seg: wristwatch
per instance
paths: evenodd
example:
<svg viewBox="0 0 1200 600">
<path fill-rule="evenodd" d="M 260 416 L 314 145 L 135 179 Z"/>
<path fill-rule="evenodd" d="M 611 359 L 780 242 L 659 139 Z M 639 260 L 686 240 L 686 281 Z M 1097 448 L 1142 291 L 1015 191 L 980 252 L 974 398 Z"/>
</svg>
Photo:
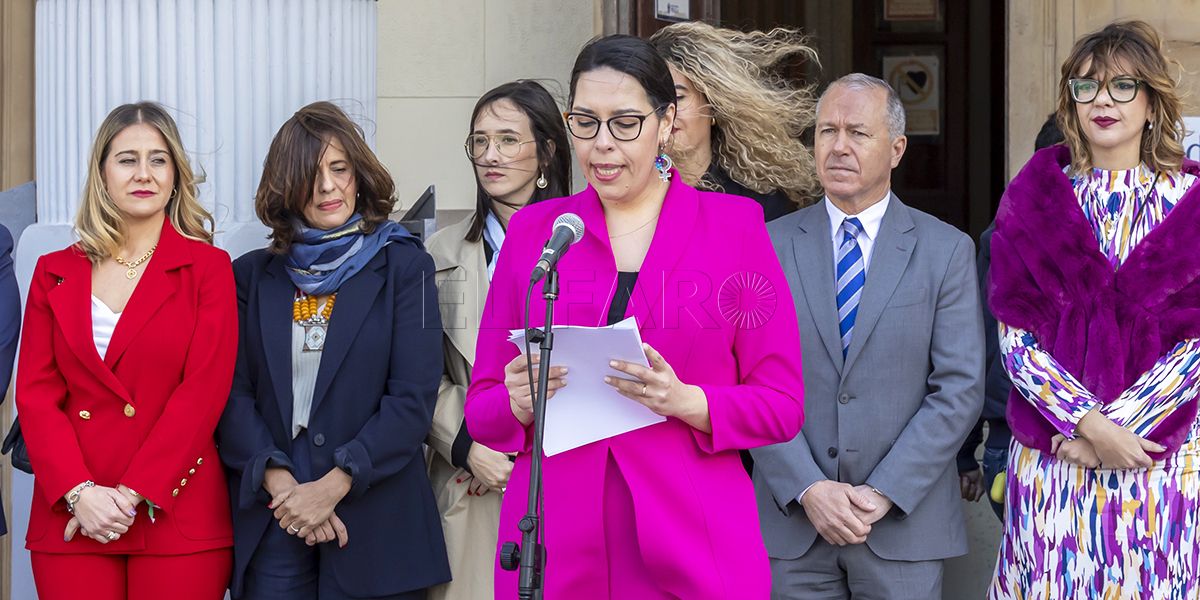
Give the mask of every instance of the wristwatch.
<svg viewBox="0 0 1200 600">
<path fill-rule="evenodd" d="M 79 501 L 81 492 L 87 488 L 93 487 L 97 484 L 91 480 L 87 480 L 73 488 L 66 496 L 67 509 L 70 514 L 74 515 L 74 505 Z"/>
</svg>

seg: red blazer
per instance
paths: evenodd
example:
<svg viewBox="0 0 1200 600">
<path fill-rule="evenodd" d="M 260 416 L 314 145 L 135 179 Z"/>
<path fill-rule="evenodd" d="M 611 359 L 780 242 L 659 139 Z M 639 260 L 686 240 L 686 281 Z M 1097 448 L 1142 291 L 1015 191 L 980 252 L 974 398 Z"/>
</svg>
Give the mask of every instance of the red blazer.
<svg viewBox="0 0 1200 600">
<path fill-rule="evenodd" d="M 165 218 L 159 244 L 118 322 L 103 361 L 93 343 L 91 313 L 91 263 L 76 246 L 40 257 L 31 282 L 23 329 L 16 388 L 16 404 L 34 470 L 35 485 L 26 544 L 29 550 L 52 553 L 185 554 L 233 545 L 226 483 L 212 436 L 228 397 L 237 351 L 237 306 L 230 259 L 223 250 L 182 237 Z M 146 504 L 139 505 L 136 523 L 116 541 L 103 545 L 80 535 L 65 543 L 62 534 L 69 517 L 63 495 L 85 479 L 106 486 L 126 485 L 156 503 L 156 522 L 150 523 Z"/>
</svg>

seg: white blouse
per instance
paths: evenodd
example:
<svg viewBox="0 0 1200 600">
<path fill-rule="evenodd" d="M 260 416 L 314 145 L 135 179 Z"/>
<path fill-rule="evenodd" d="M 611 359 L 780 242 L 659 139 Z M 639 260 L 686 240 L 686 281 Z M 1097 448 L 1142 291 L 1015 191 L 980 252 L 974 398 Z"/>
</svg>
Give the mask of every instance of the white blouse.
<svg viewBox="0 0 1200 600">
<path fill-rule="evenodd" d="M 100 299 L 93 295 L 91 311 L 93 330 L 93 338 L 96 349 L 102 360 L 104 359 L 116 325 L 122 313 L 113 311 Z"/>
</svg>

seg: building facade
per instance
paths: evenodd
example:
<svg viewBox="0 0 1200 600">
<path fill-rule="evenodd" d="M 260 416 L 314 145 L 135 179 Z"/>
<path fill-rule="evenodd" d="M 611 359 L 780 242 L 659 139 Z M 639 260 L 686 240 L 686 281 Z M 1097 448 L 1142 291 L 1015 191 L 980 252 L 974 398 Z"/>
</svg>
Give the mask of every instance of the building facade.
<svg viewBox="0 0 1200 600">
<path fill-rule="evenodd" d="M 218 243 L 235 255 L 263 244 L 265 231 L 253 216 L 253 198 L 267 146 L 277 127 L 298 107 L 317 99 L 335 99 L 357 119 L 396 180 L 400 208 L 408 207 L 427 186 L 434 185 L 443 223 L 473 208 L 475 179 L 461 148 L 474 102 L 485 90 L 512 79 L 538 79 L 565 103 L 570 69 L 580 47 L 594 36 L 609 33 L 647 34 L 664 25 L 652 0 L 4 0 L 0 12 L 0 192 L 35 181 L 36 197 L 26 204 L 0 205 L 0 218 L 18 234 L 18 273 L 25 286 L 37 255 L 68 245 L 91 138 L 102 117 L 116 104 L 144 99 L 159 100 L 174 109 L 193 161 L 206 175 L 201 197 L 217 218 Z M 963 229 L 977 234 L 990 220 L 1004 185 L 1031 154 L 1034 134 L 1054 105 L 1061 62 L 1077 37 L 1119 18 L 1147 19 L 1168 39 L 1168 53 L 1182 65 L 1188 115 L 1198 115 L 1200 15 L 1196 0 L 1043 0 L 894 2 L 890 0 L 678 0 L 674 14 L 739 27 L 795 26 L 811 34 L 823 64 L 800 66 L 795 77 L 816 85 L 857 69 L 884 77 L 924 68 L 933 82 L 909 109 L 922 111 L 910 150 L 921 168 L 899 176 L 900 194 Z M 0 598 L 35 598 L 22 536 L 32 482 L 1 460 L 0 483 L 12 533 L 0 541 Z M 946 598 L 981 597 L 994 563 L 999 528 L 985 505 L 971 506 L 971 554 L 948 564 Z M 155 33 L 140 47 L 121 44 L 134 30 Z M 2 430 L 12 416 L 11 399 L 0 407 Z M 1200 159 L 1200 145 L 1188 152 Z"/>
</svg>

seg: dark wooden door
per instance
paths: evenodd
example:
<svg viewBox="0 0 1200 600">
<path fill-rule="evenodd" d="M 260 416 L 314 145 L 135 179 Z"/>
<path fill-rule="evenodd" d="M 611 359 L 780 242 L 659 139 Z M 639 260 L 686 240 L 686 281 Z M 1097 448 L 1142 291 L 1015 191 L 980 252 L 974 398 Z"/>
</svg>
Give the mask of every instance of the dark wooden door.
<svg viewBox="0 0 1200 600">
<path fill-rule="evenodd" d="M 923 3 L 882 0 L 677 0 L 689 3 L 692 18 L 744 30 L 765 30 L 779 26 L 805 29 L 818 49 L 823 67 L 804 62 L 785 66 L 782 75 L 799 83 L 823 84 L 855 70 L 889 80 L 907 102 L 910 129 L 907 153 L 893 174 L 893 190 L 905 203 L 977 235 L 990 219 L 1004 185 L 1005 3 L 993 0 L 933 0 L 934 12 L 927 16 L 901 13 Z M 654 0 L 634 0 L 635 33 L 647 37 L 670 22 L 655 19 Z M 846 10 L 844 2 L 852 2 L 852 10 Z"/>
<path fill-rule="evenodd" d="M 892 83 L 906 103 L 909 120 L 908 145 L 906 154 L 892 176 L 893 190 L 905 203 L 964 229 L 968 223 L 966 106 L 961 100 L 966 96 L 968 3 L 955 0 L 941 0 L 936 3 L 938 13 L 934 19 L 919 21 L 898 21 L 885 18 L 885 0 L 855 0 L 853 64 L 855 71 L 877 76 Z"/>
</svg>

